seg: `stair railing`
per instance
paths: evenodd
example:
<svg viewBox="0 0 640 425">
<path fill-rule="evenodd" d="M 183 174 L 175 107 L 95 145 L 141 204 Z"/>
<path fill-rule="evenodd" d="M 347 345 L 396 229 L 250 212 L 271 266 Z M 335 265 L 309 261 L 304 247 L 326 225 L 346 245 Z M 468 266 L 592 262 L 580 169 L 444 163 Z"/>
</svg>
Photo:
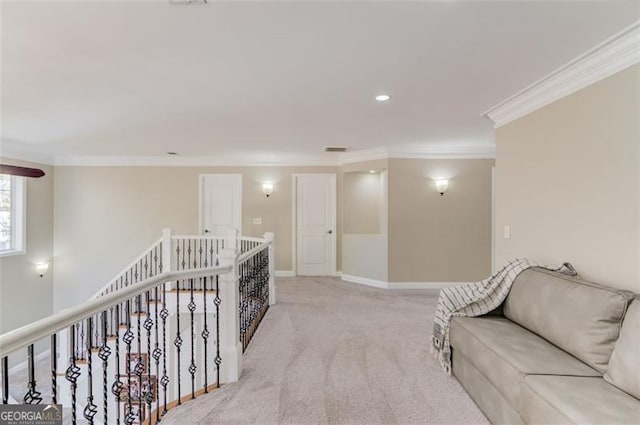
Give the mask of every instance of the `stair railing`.
<svg viewBox="0 0 640 425">
<path fill-rule="evenodd" d="M 9 354 L 26 349 L 27 390 L 22 399 L 27 405 L 48 402 L 62 405 L 65 416 L 64 423 L 77 423 L 83 419 L 88 423 L 118 424 L 155 423 L 172 407 L 218 387 L 221 383 L 238 381 L 242 370 L 242 354 L 269 305 L 275 303 L 273 235 L 267 233 L 263 239 L 244 240 L 235 233 L 225 237 L 225 245 L 217 250 L 215 264 L 200 258 L 193 269 L 169 271 L 158 268 L 157 273 L 138 281 L 112 287 L 83 304 L 60 312 L 0 336 L 0 370 L 2 377 L 2 404 L 8 404 L 10 399 Z M 34 343 L 47 339 L 50 349 L 50 384 L 37 384 Z M 156 248 L 160 248 L 158 262 L 171 265 L 171 242 L 186 239 L 172 236 L 166 228 L 162 237 L 149 251 L 155 264 Z M 259 305 L 251 301 L 248 315 L 250 336 L 244 338 L 240 308 L 246 300 L 259 299 L 261 308 L 252 311 Z"/>
</svg>

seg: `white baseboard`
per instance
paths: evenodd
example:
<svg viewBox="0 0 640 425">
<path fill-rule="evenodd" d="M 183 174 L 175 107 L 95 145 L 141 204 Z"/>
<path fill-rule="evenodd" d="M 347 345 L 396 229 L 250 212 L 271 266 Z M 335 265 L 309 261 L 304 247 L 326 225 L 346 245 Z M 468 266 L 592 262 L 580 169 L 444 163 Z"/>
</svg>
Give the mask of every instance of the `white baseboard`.
<svg viewBox="0 0 640 425">
<path fill-rule="evenodd" d="M 389 289 L 443 289 L 443 288 L 455 286 L 460 284 L 460 282 L 389 282 L 388 285 Z"/>
<path fill-rule="evenodd" d="M 295 272 L 294 274 L 293 270 L 276 270 L 275 272 L 275 276 L 278 277 L 295 277 Z"/>
<path fill-rule="evenodd" d="M 27 360 L 17 364 L 9 369 L 9 375 L 11 375 L 19 372 L 26 369 L 27 367 Z M 37 362 L 41 360 L 50 356 L 50 349 L 48 349 L 34 356 L 34 362 Z"/>
<path fill-rule="evenodd" d="M 342 274 L 342 280 L 345 281 L 364 285 L 378 288 L 387 289 L 389 288 L 388 283 L 384 281 L 367 278 L 352 275 Z"/>
<path fill-rule="evenodd" d="M 439 289 L 459 285 L 461 282 L 389 282 L 356 276 L 343 274 L 341 279 L 344 281 L 360 284 L 383 289 Z"/>
</svg>

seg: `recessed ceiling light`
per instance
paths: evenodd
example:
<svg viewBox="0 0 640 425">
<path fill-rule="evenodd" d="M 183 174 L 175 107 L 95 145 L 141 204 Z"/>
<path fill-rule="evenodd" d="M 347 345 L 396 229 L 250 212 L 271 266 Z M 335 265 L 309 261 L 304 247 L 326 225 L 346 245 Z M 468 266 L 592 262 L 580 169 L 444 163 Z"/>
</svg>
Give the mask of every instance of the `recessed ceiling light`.
<svg viewBox="0 0 640 425">
<path fill-rule="evenodd" d="M 373 173 L 372 174 L 376 172 L 375 170 L 369 170 L 369 173 Z"/>
<path fill-rule="evenodd" d="M 176 152 L 169 151 L 171 152 L 167 152 L 167 155 L 172 155 L 170 156 L 178 155 L 178 153 Z"/>
<path fill-rule="evenodd" d="M 380 102 L 384 102 L 390 100 L 390 95 L 384 94 L 380 94 L 382 95 L 378 95 L 375 97 L 376 101 Z"/>
</svg>

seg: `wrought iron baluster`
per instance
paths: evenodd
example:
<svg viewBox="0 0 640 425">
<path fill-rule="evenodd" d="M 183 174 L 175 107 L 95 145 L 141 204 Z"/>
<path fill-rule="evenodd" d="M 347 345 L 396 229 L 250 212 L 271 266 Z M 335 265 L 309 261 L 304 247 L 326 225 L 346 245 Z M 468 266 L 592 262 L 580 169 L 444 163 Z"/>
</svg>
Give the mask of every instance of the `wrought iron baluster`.
<svg viewBox="0 0 640 425">
<path fill-rule="evenodd" d="M 154 302 L 155 324 L 155 342 L 154 349 L 152 355 L 155 361 L 156 371 L 156 379 L 160 379 L 160 359 L 162 352 L 159 347 L 159 304 L 160 304 L 158 287 L 156 286 L 154 289 L 154 296 L 155 304 Z M 160 419 L 160 397 L 158 389 L 156 387 L 156 417 L 159 422 Z"/>
<path fill-rule="evenodd" d="M 204 393 L 208 392 L 208 365 L 208 346 L 207 341 L 209 336 L 209 332 L 207 324 L 207 277 L 199 278 L 202 283 L 203 293 L 203 329 L 201 335 L 203 340 L 204 362 L 204 372 L 203 376 L 204 382 Z"/>
<path fill-rule="evenodd" d="M 177 328 L 176 331 L 176 336 L 174 340 L 174 344 L 177 350 L 177 393 L 178 395 L 177 400 L 177 404 L 180 405 L 181 401 L 181 346 L 183 342 L 180 331 L 180 296 L 179 298 L 180 290 L 180 286 L 178 283 L 176 291 L 176 324 Z"/>
<path fill-rule="evenodd" d="M 124 388 L 124 385 L 120 379 L 120 337 L 119 333 L 120 321 L 120 306 L 119 304 L 115 310 L 115 321 L 116 325 L 115 332 L 115 379 L 111 389 L 112 394 L 115 395 L 116 415 L 116 424 L 120 425 L 121 419 L 120 404 L 121 398 L 121 394 Z"/>
<path fill-rule="evenodd" d="M 28 378 L 28 390 L 23 399 L 25 404 L 40 404 L 42 400 L 41 393 L 37 391 L 36 387 L 35 372 L 35 368 L 34 345 L 30 344 L 27 348 L 27 356 Z"/>
<path fill-rule="evenodd" d="M 198 267 L 202 268 L 202 239 L 198 239 L 198 265 L 195 267 L 198 268 Z M 205 255 L 206 257 L 206 254 Z M 206 263 L 206 260 L 205 261 Z"/>
<path fill-rule="evenodd" d="M 57 334 L 53 333 L 51 336 L 50 349 L 51 373 L 51 390 L 52 404 L 57 404 Z"/>
<path fill-rule="evenodd" d="M 164 398 L 163 399 L 163 409 L 162 416 L 167 410 L 167 387 L 169 382 L 169 378 L 167 375 L 167 370 L 166 357 L 167 353 L 166 338 L 166 320 L 169 315 L 168 309 L 166 307 L 166 284 L 162 284 L 162 301 L 163 307 L 160 313 L 160 316 L 162 320 L 162 343 L 163 373 L 160 382 L 163 387 Z M 159 411 L 158 418 L 161 417 L 160 413 Z"/>
<path fill-rule="evenodd" d="M 9 388 L 9 378 L 8 357 L 6 356 L 2 358 L 2 366 L 1 364 L 2 372 L 2 404 L 8 404 Z"/>
<path fill-rule="evenodd" d="M 95 423 L 93 419 L 97 412 L 97 406 L 93 402 L 93 386 L 92 357 L 93 359 L 92 350 L 92 343 L 91 338 L 87 338 L 87 370 L 88 374 L 87 385 L 88 389 L 87 404 L 83 411 L 83 417 L 91 424 Z M 90 335 L 92 334 L 93 326 L 93 317 L 90 317 L 86 319 L 87 321 L 87 334 Z"/>
<path fill-rule="evenodd" d="M 127 300 L 125 309 L 126 319 L 126 325 L 127 329 L 123 336 L 123 340 L 126 345 L 126 352 L 125 361 L 126 363 L 125 370 L 127 377 L 127 382 L 126 389 L 127 393 L 126 397 L 127 407 L 126 405 L 127 413 L 125 416 L 125 422 L 130 425 L 135 421 L 136 417 L 132 414 L 131 391 L 131 344 L 135 337 L 134 333 L 131 330 L 131 300 Z"/>
<path fill-rule="evenodd" d="M 137 320 L 137 355 L 138 355 L 134 372 L 137 378 L 138 382 L 138 406 L 141 406 L 143 402 L 142 395 L 142 376 L 144 373 L 144 366 L 142 361 L 141 350 L 142 350 L 141 317 L 142 312 L 141 295 L 137 295 L 136 298 Z"/>
<path fill-rule="evenodd" d="M 161 241 L 159 245 L 159 249 L 158 250 L 160 254 L 159 257 L 159 272 L 162 273 L 163 269 L 163 257 L 162 253 L 163 251 L 163 247 L 164 243 Z M 172 247 L 169 247 L 169 251 L 170 249 Z M 168 242 L 171 244 L 171 241 Z"/>
<path fill-rule="evenodd" d="M 191 258 L 192 250 L 191 243 L 191 239 L 188 239 L 188 259 L 187 263 L 189 270 L 192 266 Z"/>
<path fill-rule="evenodd" d="M 197 367 L 195 363 L 195 333 L 194 314 L 196 309 L 196 305 L 194 301 L 194 278 L 189 279 L 190 293 L 190 301 L 188 305 L 188 309 L 190 313 L 190 325 L 191 347 L 191 361 L 188 370 L 191 375 L 192 399 L 195 399 L 195 374 L 197 370 Z"/>
<path fill-rule="evenodd" d="M 185 240 L 183 238 L 182 243 L 182 270 L 185 270 L 186 268 L 185 244 Z"/>
<path fill-rule="evenodd" d="M 146 318 L 143 325 L 147 333 L 147 357 L 146 355 L 147 362 L 146 366 L 147 388 L 147 392 L 145 395 L 145 400 L 149 414 L 151 414 L 151 409 L 152 403 L 154 396 L 154 388 L 151 381 L 151 370 L 150 355 L 152 354 L 151 349 L 151 330 L 154 326 L 154 322 L 151 318 L 150 301 L 150 293 L 148 290 L 145 294 L 146 306 Z"/>
<path fill-rule="evenodd" d="M 79 349 L 80 347 L 80 359 L 85 359 L 85 343 L 84 336 L 85 338 L 84 326 L 84 321 L 82 321 L 80 325 L 80 335 L 81 339 Z"/>
<path fill-rule="evenodd" d="M 75 425 L 77 420 L 77 403 L 76 399 L 77 387 L 77 380 L 80 375 L 80 368 L 76 364 L 76 333 L 75 331 L 77 327 L 72 325 L 69 330 L 69 335 L 71 352 L 70 363 L 65 373 L 65 378 L 70 382 L 71 396 L 71 404 L 72 424 Z"/>
<path fill-rule="evenodd" d="M 103 410 L 104 424 L 108 424 L 108 363 L 108 359 L 111 354 L 111 350 L 108 346 L 108 329 L 107 331 L 108 316 L 106 310 L 101 313 L 102 339 L 102 344 L 99 349 L 98 356 L 102 361 L 103 377 Z"/>
<path fill-rule="evenodd" d="M 98 322 L 99 324 L 98 315 L 93 316 L 94 321 L 93 322 L 95 326 L 94 325 L 95 330 L 94 334 L 95 338 L 92 344 L 91 348 L 95 348 L 99 347 L 100 343 L 99 330 Z"/>
<path fill-rule="evenodd" d="M 214 361 L 216 368 L 216 384 L 219 389 L 220 383 L 220 367 L 221 363 L 220 346 L 220 327 L 219 308 L 221 303 L 221 299 L 219 295 L 219 275 L 215 275 L 215 289 L 216 295 L 214 299 L 215 308 L 216 332 L 216 355 Z"/>
</svg>

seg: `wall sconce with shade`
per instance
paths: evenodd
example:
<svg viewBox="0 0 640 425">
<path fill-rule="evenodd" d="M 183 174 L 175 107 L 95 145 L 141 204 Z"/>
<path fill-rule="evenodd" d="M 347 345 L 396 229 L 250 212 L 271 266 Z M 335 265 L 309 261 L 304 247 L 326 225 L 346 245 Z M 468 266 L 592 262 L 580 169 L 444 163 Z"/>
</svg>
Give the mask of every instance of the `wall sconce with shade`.
<svg viewBox="0 0 640 425">
<path fill-rule="evenodd" d="M 49 263 L 38 263 L 40 264 L 36 264 L 36 271 L 38 275 L 42 278 L 47 272 L 49 268 Z"/>
<path fill-rule="evenodd" d="M 265 182 L 266 183 L 262 183 L 262 190 L 264 194 L 268 197 L 273 193 L 274 185 L 273 183 Z"/>
<path fill-rule="evenodd" d="M 440 178 L 436 179 L 435 178 L 435 183 L 436 189 L 440 194 L 442 197 L 446 191 L 448 187 L 448 179 Z"/>
</svg>

